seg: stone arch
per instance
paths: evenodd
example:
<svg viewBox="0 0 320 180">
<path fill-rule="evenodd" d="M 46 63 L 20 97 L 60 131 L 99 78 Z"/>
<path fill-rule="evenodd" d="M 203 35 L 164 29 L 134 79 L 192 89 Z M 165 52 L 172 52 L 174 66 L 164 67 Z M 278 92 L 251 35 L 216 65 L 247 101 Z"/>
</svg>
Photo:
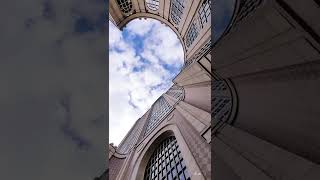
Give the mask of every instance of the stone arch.
<svg viewBox="0 0 320 180">
<path fill-rule="evenodd" d="M 140 151 L 132 173 L 130 179 L 142 179 L 144 176 L 145 170 L 148 162 L 154 150 L 162 141 L 168 137 L 173 136 L 175 137 L 180 148 L 181 154 L 184 159 L 191 178 L 196 180 L 199 179 L 204 179 L 203 174 L 202 176 L 201 171 L 193 156 L 191 151 L 189 149 L 187 144 L 178 127 L 174 124 L 168 124 L 157 131 L 151 138 L 144 146 Z"/>
<path fill-rule="evenodd" d="M 142 13 L 136 13 L 131 15 L 127 17 L 122 21 L 121 22 L 118 26 L 120 29 L 121 30 L 130 22 L 135 19 L 148 18 L 154 19 L 157 20 L 166 25 L 176 34 L 183 48 L 184 58 L 184 64 L 186 61 L 186 57 L 187 53 L 186 51 L 186 47 L 184 43 L 183 39 L 181 35 L 178 31 L 176 27 L 171 23 L 167 20 L 162 17 L 155 14 L 150 13 L 146 13 L 140 12 Z"/>
</svg>

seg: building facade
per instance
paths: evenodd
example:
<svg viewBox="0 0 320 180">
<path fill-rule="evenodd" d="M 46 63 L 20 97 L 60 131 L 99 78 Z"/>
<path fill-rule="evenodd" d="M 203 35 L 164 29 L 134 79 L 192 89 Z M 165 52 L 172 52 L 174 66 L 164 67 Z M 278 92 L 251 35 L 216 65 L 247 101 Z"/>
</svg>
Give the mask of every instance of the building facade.
<svg viewBox="0 0 320 180">
<path fill-rule="evenodd" d="M 320 179 L 320 135 L 319 131 L 320 125 L 320 25 L 320 2 L 315 0 L 228 0 L 229 4 L 221 0 L 216 0 L 212 10 L 218 14 L 213 14 L 213 32 L 216 32 L 212 50 L 213 57 L 212 66 L 213 70 L 212 97 L 213 104 L 212 119 L 212 179 L 221 180 L 313 180 Z M 229 19 L 228 23 L 224 24 L 224 18 Z"/>
<path fill-rule="evenodd" d="M 109 144 L 109 179 L 116 180 L 167 179 L 211 179 L 211 80 L 213 76 L 211 70 L 211 56 L 210 52 L 211 40 L 211 0 L 109 0 L 109 19 L 120 29 L 124 28 L 129 21 L 138 18 L 150 18 L 158 20 L 172 29 L 176 34 L 182 45 L 184 53 L 184 65 L 180 72 L 173 80 L 174 84 L 168 91 L 158 98 L 149 110 L 138 120 L 127 134 L 117 148 Z"/>
<path fill-rule="evenodd" d="M 121 29 L 131 20 L 137 18 L 154 18 L 169 26 L 178 36 L 183 46 L 185 55 L 185 64 L 181 71 L 173 81 L 175 85 L 158 99 L 147 113 L 138 120 L 128 134 L 117 148 L 109 145 L 109 179 L 142 179 L 160 177 L 176 174 L 181 175 L 186 179 L 245 180 L 320 180 L 320 123 L 319 119 L 320 115 L 320 4 L 318 0 L 217 0 L 211 1 L 197 0 L 130 0 L 110 0 L 109 10 L 111 21 Z M 208 10 L 212 7 L 213 11 L 212 17 Z M 213 32 L 211 40 L 211 23 Z"/>
</svg>

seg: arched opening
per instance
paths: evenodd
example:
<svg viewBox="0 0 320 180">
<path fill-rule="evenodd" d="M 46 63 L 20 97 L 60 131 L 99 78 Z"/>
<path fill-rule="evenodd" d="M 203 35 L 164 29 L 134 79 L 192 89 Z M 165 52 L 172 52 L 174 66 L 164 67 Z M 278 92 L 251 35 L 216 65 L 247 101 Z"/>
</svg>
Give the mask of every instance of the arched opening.
<svg viewBox="0 0 320 180">
<path fill-rule="evenodd" d="M 109 74 L 110 84 L 109 88 L 110 92 L 110 141 L 118 145 L 133 126 L 136 121 L 143 116 L 155 101 L 173 85 L 172 80 L 182 69 L 185 55 L 183 51 L 183 45 L 180 44 L 181 41 L 177 38 L 176 33 L 157 20 L 150 18 L 140 20 L 136 18 L 128 22 L 125 27 L 121 31 L 111 23 L 110 33 L 109 46 Z M 131 148 L 135 142 L 131 140 L 128 144 Z M 137 141 L 137 137 L 132 135 L 133 140 Z"/>
<path fill-rule="evenodd" d="M 186 48 L 182 37 L 175 26 L 167 20 L 161 17 L 154 14 L 148 13 L 136 13 L 132 15 L 127 17 L 118 25 L 121 30 L 125 27 L 127 26 L 127 24 L 136 19 L 140 19 L 142 18 L 146 19 L 148 18 L 157 20 L 169 27 L 176 35 L 178 38 L 183 48 L 184 58 L 184 62 L 186 62 Z"/>
<path fill-rule="evenodd" d="M 135 163 L 135 167 L 131 176 L 134 180 L 137 177 L 143 179 L 147 170 L 148 172 L 148 164 L 150 160 L 158 151 L 160 146 L 165 144 L 161 144 L 171 137 L 174 137 L 176 141 L 173 144 L 178 148 L 177 152 L 178 158 L 181 153 L 181 160 L 180 158 L 176 160 L 172 158 L 176 162 L 177 160 L 178 164 L 173 164 L 172 169 L 171 166 L 170 156 L 168 152 L 168 159 L 170 163 L 170 173 L 171 177 L 173 168 L 180 168 L 179 164 L 182 160 L 186 168 L 181 168 L 182 170 L 187 170 L 186 175 L 189 175 L 191 179 L 195 178 L 196 179 L 204 179 L 200 169 L 190 151 L 186 142 L 177 126 L 172 124 L 169 124 L 160 129 L 149 139 L 145 145 L 142 144 L 138 145 L 143 147 L 136 153 L 139 154 L 136 162 Z M 165 150 L 164 155 L 165 166 L 167 166 L 166 162 L 166 155 Z M 183 173 L 185 173 L 180 170 L 178 174 L 179 175 Z M 161 162 L 163 161 L 161 155 Z M 162 176 L 163 174 L 163 167 L 162 169 Z M 177 157 L 174 154 L 173 157 Z M 167 167 L 166 168 L 166 174 L 167 172 Z M 174 141 L 169 141 L 172 142 Z M 152 173 L 151 176 L 152 178 Z"/>
<path fill-rule="evenodd" d="M 186 180 L 190 180 L 190 176 L 189 174 L 180 150 L 176 140 L 175 136 L 169 136 L 158 145 L 151 156 L 146 167 L 146 169 L 144 175 L 144 180 L 155 179 L 166 179 L 170 180 L 175 179 Z"/>
</svg>

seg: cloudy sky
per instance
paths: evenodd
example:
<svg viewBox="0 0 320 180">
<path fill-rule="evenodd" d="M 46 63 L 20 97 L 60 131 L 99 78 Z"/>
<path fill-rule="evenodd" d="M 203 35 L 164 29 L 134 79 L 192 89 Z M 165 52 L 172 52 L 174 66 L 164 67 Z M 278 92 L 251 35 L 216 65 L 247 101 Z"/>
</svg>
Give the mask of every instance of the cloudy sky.
<svg viewBox="0 0 320 180">
<path fill-rule="evenodd" d="M 109 113 L 109 142 L 118 145 L 137 119 L 143 115 L 151 106 L 155 100 L 167 90 L 172 84 L 172 79 L 176 76 L 183 64 L 183 49 L 175 33 L 168 27 L 156 20 L 149 19 L 135 20 L 131 21 L 122 32 L 109 21 Z"/>
<path fill-rule="evenodd" d="M 44 0 L 24 1 L 6 0 L 1 3 L 0 30 L 1 55 L 0 76 L 0 145 L 1 149 L 0 162 L 0 179 L 13 180 L 23 179 L 28 180 L 52 180 L 63 179 L 89 180 L 101 174 L 106 169 L 107 131 L 106 125 L 108 68 L 107 53 L 107 27 L 108 19 L 106 2 L 99 0 Z"/>
</svg>

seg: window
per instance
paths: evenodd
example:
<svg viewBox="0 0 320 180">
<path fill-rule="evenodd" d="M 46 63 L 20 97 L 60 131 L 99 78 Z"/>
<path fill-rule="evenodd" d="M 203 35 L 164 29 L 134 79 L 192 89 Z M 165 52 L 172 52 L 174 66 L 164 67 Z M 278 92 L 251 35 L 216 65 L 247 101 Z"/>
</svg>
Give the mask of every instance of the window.
<svg viewBox="0 0 320 180">
<path fill-rule="evenodd" d="M 170 150 L 179 154 L 181 153 L 177 145 L 177 141 L 174 136 L 171 136 L 160 143 L 160 144 L 151 156 L 149 161 L 147 165 L 144 177 L 144 180 L 152 180 L 156 179 L 159 180 L 165 179 L 170 180 L 168 179 L 185 180 L 190 180 L 190 177 L 187 171 L 187 169 L 184 163 L 184 159 L 180 156 L 176 156 L 175 159 L 172 159 L 167 162 L 161 161 L 161 164 L 157 167 L 154 165 L 155 163 L 151 160 L 160 155 L 163 157 L 165 155 L 163 154 L 158 153 L 162 151 L 168 152 Z M 170 142 L 172 146 L 170 148 L 169 146 Z M 156 167 L 156 168 L 150 168 L 152 167 Z M 172 148 L 175 147 L 177 148 Z"/>
<path fill-rule="evenodd" d="M 171 3 L 171 18 L 176 25 L 178 25 L 179 24 L 182 17 L 183 12 L 184 8 L 184 0 L 172 0 Z"/>
<path fill-rule="evenodd" d="M 175 85 L 176 86 L 173 86 L 165 93 L 173 97 L 179 101 L 183 99 L 184 91 L 183 92 L 183 87 Z"/>
<path fill-rule="evenodd" d="M 130 12 L 132 8 L 132 1 L 130 0 L 117 0 L 118 5 L 119 5 L 120 9 L 123 13 L 127 13 L 126 14 Z"/>
<path fill-rule="evenodd" d="M 190 46 L 197 37 L 199 33 L 199 27 L 197 26 L 197 22 L 196 20 L 191 23 L 193 24 L 191 24 L 186 36 L 186 46 L 189 47 L 190 47 Z"/>
<path fill-rule="evenodd" d="M 154 104 L 152 107 L 151 113 L 150 114 L 148 118 L 148 122 L 144 136 L 145 135 L 146 135 L 158 125 L 161 121 L 173 108 L 165 99 L 165 98 L 161 96 Z"/>
<path fill-rule="evenodd" d="M 200 6 L 199 10 L 198 10 L 200 25 L 201 28 L 203 28 L 205 23 L 207 23 L 209 21 L 211 14 L 211 0 L 204 0 L 202 4 Z"/>
<path fill-rule="evenodd" d="M 146 4 L 148 8 L 154 11 L 158 10 L 159 8 L 160 1 L 159 3 L 160 0 L 146 0 Z"/>
</svg>

